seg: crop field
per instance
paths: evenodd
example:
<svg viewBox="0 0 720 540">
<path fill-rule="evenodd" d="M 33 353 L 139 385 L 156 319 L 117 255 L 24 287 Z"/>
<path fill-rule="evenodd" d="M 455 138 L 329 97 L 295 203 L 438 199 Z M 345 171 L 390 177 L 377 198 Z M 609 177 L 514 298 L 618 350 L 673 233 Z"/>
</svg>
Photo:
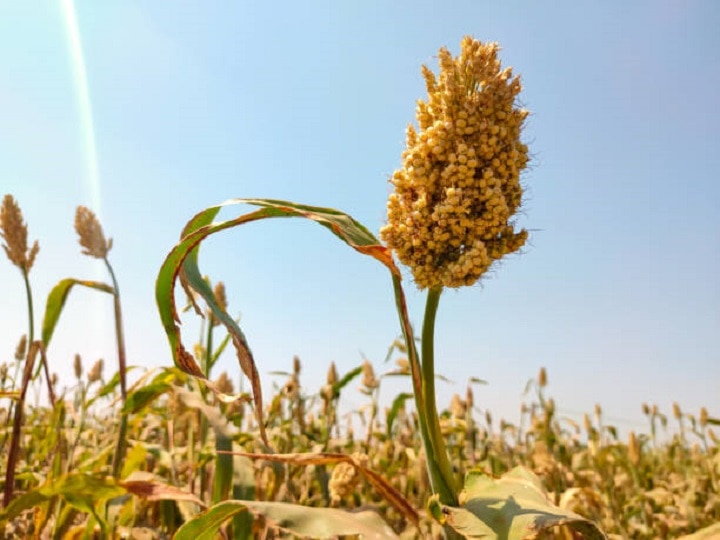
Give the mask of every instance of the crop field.
<svg viewBox="0 0 720 540">
<path fill-rule="evenodd" d="M 391 345 L 384 363 L 374 366 L 367 361 L 346 373 L 338 373 L 334 365 L 328 366 L 327 379 L 319 392 L 308 392 L 302 385 L 302 361 L 296 358 L 263 406 L 264 441 L 251 393 L 238 393 L 237 377 L 211 370 L 231 338 L 208 310 L 203 327 L 203 343 L 194 343 L 193 357 L 210 379 L 207 383 L 175 366 L 143 373 L 134 384 L 126 388 L 127 366 L 112 367 L 101 360 L 89 365 L 76 355 L 74 386 L 59 388 L 56 376 L 48 372 L 44 351 L 72 286 L 85 286 L 112 293 L 112 285 L 63 279 L 48 297 L 40 341 L 21 337 L 14 356 L 0 363 L 0 440 L 4 501 L 0 522 L 6 538 L 203 538 L 275 538 L 293 534 L 303 537 L 334 537 L 356 525 L 344 523 L 344 514 L 362 519 L 356 533 L 405 538 L 443 537 L 441 522 L 427 504 L 433 493 L 412 393 L 399 393 L 386 407 L 380 404 L 380 390 L 386 378 L 411 377 L 407 348 L 400 339 Z M 720 520 L 720 451 L 715 430 L 720 422 L 705 410 L 685 411 L 677 404 L 672 411 L 660 411 L 654 404 L 642 404 L 648 429 L 620 441 L 617 428 L 604 421 L 600 405 L 586 414 L 581 425 L 558 417 L 550 391 L 544 368 L 529 385 L 521 423 L 494 422 L 490 413 L 479 414 L 470 380 L 466 392 L 440 408 L 439 423 L 454 477 L 459 482 L 470 472 L 496 480 L 511 471 L 531 471 L 539 480 L 548 504 L 591 521 L 610 538 L 676 538 L 704 529 L 703 538 L 716 537 Z M 76 223 L 84 252 L 106 257 L 108 244 L 89 241 L 103 231 L 90 212 L 80 207 Z M 343 396 L 359 392 L 364 403 L 357 411 L 340 413 Z M 559 525 L 540 532 L 545 538 L 583 538 L 583 532 L 570 532 Z M 47 392 L 51 404 L 30 406 L 25 399 L 30 392 Z M 221 282 L 212 291 L 220 304 L 225 300 Z M 295 512 L 304 506 L 319 510 L 319 515 Z M 118 340 L 119 358 L 123 358 L 124 343 Z M 5 197 L 6 218 L 11 200 Z"/>
<path fill-rule="evenodd" d="M 270 397 L 265 414 L 269 443 L 278 453 L 341 454 L 352 456 L 370 470 L 378 471 L 421 516 L 417 527 L 367 480 L 338 462 L 313 463 L 297 456 L 283 463 L 217 453 L 222 448 L 251 453 L 267 451 L 259 440 L 256 422 L 247 403 L 222 404 L 190 377 L 173 367 L 145 376 L 127 392 L 125 440 L 126 455 L 117 480 L 111 480 L 113 455 L 117 452 L 121 421 L 119 373 L 109 374 L 101 363 L 86 367 L 78 357 L 76 386 L 56 395 L 55 406 L 26 409 L 21 429 L 20 449 L 14 461 L 16 486 L 11 504 L 2 517 L 6 537 L 85 538 L 90 530 L 109 530 L 118 538 L 170 538 L 183 522 L 210 504 L 227 498 L 289 502 L 321 508 L 373 509 L 405 538 L 421 537 L 434 527 L 423 506 L 431 494 L 415 416 L 406 407 L 407 395 L 397 395 L 391 407 L 380 411 L 375 397 L 383 379 L 406 371 L 402 350 L 397 351 L 398 366 L 378 375 L 368 363 L 340 376 L 331 365 L 326 386 L 319 394 L 308 394 L 301 385 L 301 361 L 290 366 L 285 385 Z M 584 425 L 565 424 L 555 416 L 555 405 L 537 379 L 521 425 L 500 422 L 500 429 L 491 427 L 489 415 L 477 415 L 471 386 L 465 396 L 456 396 L 441 413 L 441 425 L 457 477 L 472 469 L 498 476 L 520 464 L 538 474 L 552 502 L 595 521 L 612 538 L 676 538 L 720 521 L 718 486 L 720 451 L 705 409 L 693 415 L 678 408 L 669 415 L 647 405 L 648 432 L 630 435 L 629 440 L 618 440 L 615 427 L 604 423 L 599 409 L 586 415 Z M 12 397 L 20 390 L 12 374 L 21 371 L 21 360 L 15 360 L 2 367 L 2 456 L 7 456 L 12 437 Z M 337 413 L 344 393 L 359 391 L 367 397 L 367 406 L 355 414 L 363 419 L 364 433 L 353 433 Z M 272 521 L 258 517 L 251 526 L 259 537 L 271 538 Z M 674 423 L 679 431 L 667 443 L 655 442 Z M 231 392 L 233 384 L 225 372 L 217 376 L 216 383 Z M 570 538 L 558 532 L 554 537 Z"/>
</svg>

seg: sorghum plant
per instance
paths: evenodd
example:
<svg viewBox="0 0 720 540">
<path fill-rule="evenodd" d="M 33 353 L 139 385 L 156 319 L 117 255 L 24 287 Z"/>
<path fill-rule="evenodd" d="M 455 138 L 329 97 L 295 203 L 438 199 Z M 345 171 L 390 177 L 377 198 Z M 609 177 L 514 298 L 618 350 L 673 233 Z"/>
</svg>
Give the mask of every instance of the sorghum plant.
<svg viewBox="0 0 720 540">
<path fill-rule="evenodd" d="M 532 472 L 519 468 L 498 481 L 479 473 L 469 473 L 462 491 L 451 465 L 439 421 L 435 398 L 434 325 L 442 289 L 474 285 L 501 257 L 519 250 L 527 240 L 527 231 L 516 229 L 514 218 L 522 202 L 521 174 L 528 161 L 528 148 L 520 139 L 527 112 L 516 103 L 522 84 L 509 67 L 504 70 L 498 57 L 499 47 L 467 37 L 462 40 L 460 55 L 454 58 L 445 47 L 439 51 L 440 73 L 436 76 L 428 67 L 422 67 L 429 97 L 417 104 L 418 127 L 409 126 L 402 167 L 391 176 L 394 189 L 387 202 L 388 219 L 380 234 L 385 246 L 369 230 L 346 214 L 336 210 L 267 199 L 236 199 L 200 212 L 184 228 L 180 243 L 170 252 L 157 277 L 156 298 L 177 366 L 201 379 L 225 400 L 233 400 L 208 379 L 208 375 L 183 345 L 174 295 L 175 282 L 179 279 L 185 289 L 197 293 L 207 304 L 214 320 L 220 321 L 229 330 L 242 369 L 252 383 L 255 409 L 261 437 L 267 444 L 257 367 L 243 332 L 222 306 L 198 268 L 199 243 L 212 234 L 254 220 L 279 217 L 301 217 L 317 221 L 356 250 L 381 262 L 390 272 L 410 370 L 418 420 L 433 496 L 428 507 L 450 537 L 458 536 L 519 538 L 555 525 L 569 524 L 594 538 L 603 535 L 581 516 L 552 507 Z M 401 274 L 394 261 L 394 255 L 410 270 L 417 287 L 428 291 L 419 352 L 416 346 L 403 291 Z M 240 203 L 261 208 L 226 222 L 212 222 L 222 206 Z M 304 463 L 328 463 L 338 457 L 308 458 L 272 456 L 273 461 Z M 340 473 L 350 478 L 350 467 L 370 478 L 368 471 L 356 459 L 348 458 Z M 181 529 L 181 539 L 207 517 L 200 516 Z M 388 491 L 383 494 L 401 511 L 403 504 Z M 499 507 L 491 502 L 500 499 L 513 502 Z M 345 528 L 336 534 L 349 534 Z"/>
<path fill-rule="evenodd" d="M 25 286 L 28 311 L 28 333 L 29 347 L 22 346 L 25 362 L 22 383 L 15 407 L 10 447 L 7 456 L 7 465 L 4 490 L 3 506 L 7 506 L 13 496 L 15 481 L 15 467 L 18 456 L 25 398 L 29 383 L 33 376 L 34 359 L 40 352 L 48 385 L 50 401 L 54 403 L 54 398 L 52 386 L 45 356 L 39 343 L 34 340 L 34 314 L 32 293 L 29 276 L 39 250 L 39 245 L 36 240 L 29 249 L 27 239 L 28 233 L 26 224 L 19 206 L 13 197 L 8 194 L 3 199 L 0 209 L 0 235 L 3 240 L 3 248 L 10 262 L 21 271 Z M 19 358 L 24 357 L 19 353 Z"/>
</svg>

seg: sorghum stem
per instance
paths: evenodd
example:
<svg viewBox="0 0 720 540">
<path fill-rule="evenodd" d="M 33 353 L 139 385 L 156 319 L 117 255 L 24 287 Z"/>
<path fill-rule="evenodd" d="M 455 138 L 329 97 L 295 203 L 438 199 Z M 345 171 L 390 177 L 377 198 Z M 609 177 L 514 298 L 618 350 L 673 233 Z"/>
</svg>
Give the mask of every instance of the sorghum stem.
<svg viewBox="0 0 720 540">
<path fill-rule="evenodd" d="M 445 477 L 442 471 L 450 469 L 446 451 L 439 433 L 439 424 L 435 407 L 434 393 L 430 403 L 433 411 L 428 419 L 427 387 L 425 383 L 426 371 L 425 365 L 432 373 L 434 369 L 432 354 L 432 337 L 429 338 L 430 356 L 429 364 L 425 364 L 421 368 L 407 309 L 404 293 L 401 284 L 401 278 L 397 275 L 393 275 L 393 283 L 397 310 L 408 355 L 413 385 L 413 390 L 423 445 L 427 460 L 428 473 L 433 493 L 437 493 L 443 503 L 457 505 L 457 497 L 451 475 Z M 433 314 L 430 321 L 430 332 L 434 331 L 434 313 L 437 309 L 437 297 L 434 302 Z M 432 437 L 429 426 L 432 417 L 434 417 L 436 435 Z M 423 336 L 423 350 L 425 350 L 425 336 Z M 429 386 L 434 391 L 434 383 Z"/>
<path fill-rule="evenodd" d="M 119 374 L 122 406 L 124 407 L 127 398 L 126 363 L 126 357 L 119 287 L 114 272 L 106 256 L 104 261 L 110 275 L 113 286 L 113 291 L 114 311 Z M 113 456 L 112 469 L 112 473 L 115 478 L 119 478 L 121 471 L 121 464 L 125 454 L 128 417 L 127 413 L 123 411 L 121 414 L 117 445 Z"/>
<path fill-rule="evenodd" d="M 435 285 L 428 290 L 421 340 L 422 354 L 422 377 L 424 400 L 425 418 L 432 452 L 432 456 L 428 455 L 428 465 L 431 461 L 439 470 L 443 485 L 433 488 L 440 497 L 441 503 L 454 506 L 458 506 L 457 489 L 447 451 L 441 431 L 437 409 L 435 392 L 434 341 L 435 321 L 440 297 L 443 289 L 442 285 Z"/>
</svg>

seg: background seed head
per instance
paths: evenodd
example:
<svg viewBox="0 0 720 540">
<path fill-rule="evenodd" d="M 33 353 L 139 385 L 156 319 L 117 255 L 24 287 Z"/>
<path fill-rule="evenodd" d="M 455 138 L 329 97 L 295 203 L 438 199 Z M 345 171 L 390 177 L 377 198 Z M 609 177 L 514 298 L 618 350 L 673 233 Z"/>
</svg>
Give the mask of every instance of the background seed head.
<svg viewBox="0 0 720 540">
<path fill-rule="evenodd" d="M 100 259 L 105 259 L 112 246 L 112 239 L 106 240 L 100 223 L 95 214 L 89 209 L 83 206 L 78 206 L 75 218 L 75 228 L 78 235 L 80 244 L 84 248 L 81 253 Z"/>
<path fill-rule="evenodd" d="M 12 195 L 8 194 L 4 196 L 2 204 L 0 207 L 0 235 L 3 240 L 3 248 L 12 264 L 13 264 L 25 272 L 29 272 L 39 251 L 39 245 L 36 240 L 29 250 L 27 238 L 28 233 L 26 224 L 19 206 Z"/>
</svg>

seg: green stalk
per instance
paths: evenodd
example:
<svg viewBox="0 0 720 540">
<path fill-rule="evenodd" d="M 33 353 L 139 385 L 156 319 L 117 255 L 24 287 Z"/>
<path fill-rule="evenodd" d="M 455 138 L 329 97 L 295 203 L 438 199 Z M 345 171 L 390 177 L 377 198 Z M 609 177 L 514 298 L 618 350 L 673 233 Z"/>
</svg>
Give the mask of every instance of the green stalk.
<svg viewBox="0 0 720 540">
<path fill-rule="evenodd" d="M 211 359 L 213 352 L 213 321 L 214 317 L 211 313 L 208 318 L 208 329 L 206 339 L 205 356 L 204 354 L 202 370 L 204 375 L 209 378 L 210 374 L 211 364 L 212 360 Z"/>
<path fill-rule="evenodd" d="M 439 469 L 439 475 L 443 482 L 443 489 L 436 492 L 440 495 L 440 503 L 454 506 L 458 506 L 457 488 L 440 426 L 436 403 L 434 357 L 434 339 L 435 321 L 440 297 L 443 289 L 442 284 L 428 289 L 421 339 L 422 355 L 422 379 L 424 394 L 425 415 L 434 465 Z"/>
<path fill-rule="evenodd" d="M 3 507 L 7 507 L 12 499 L 14 491 L 15 477 L 15 470 L 19 455 L 20 447 L 21 430 L 23 421 L 23 416 L 24 404 L 28 387 L 32 378 L 32 371 L 35 357 L 36 357 L 38 344 L 33 342 L 29 346 L 26 357 L 26 362 L 23 371 L 22 385 L 14 413 L 12 432 L 10 440 L 10 446 L 7 457 L 3 503 Z"/>
<path fill-rule="evenodd" d="M 34 336 L 34 314 L 32 296 L 29 278 L 29 271 L 21 266 L 21 271 L 25 285 L 28 310 L 28 339 L 26 354 L 26 364 L 23 371 L 23 378 L 19 397 L 14 412 L 11 406 L 8 411 L 8 418 L 13 414 L 13 424 L 6 464 L 6 470 L 3 503 L 4 508 L 8 505 L 13 497 L 15 478 L 15 469 L 20 447 L 20 441 L 24 404 L 27 390 L 32 374 L 32 362 L 35 356 L 30 354 L 33 350 Z"/>
<path fill-rule="evenodd" d="M 205 355 L 202 360 L 202 364 L 201 368 L 205 377 L 209 378 L 209 368 L 210 358 L 212 354 L 213 340 L 213 315 L 209 314 L 207 322 L 206 345 Z M 207 418 L 204 414 L 200 413 L 200 451 L 202 452 L 206 444 L 209 432 L 209 426 Z M 200 467 L 200 492 L 202 497 L 208 488 L 206 474 L 207 470 L 204 464 Z M 206 388 L 201 385 L 201 392 L 204 399 L 206 396 Z"/>
<path fill-rule="evenodd" d="M 30 284 L 29 279 L 29 273 L 27 269 L 22 268 L 22 273 L 25 285 L 28 308 L 28 326 L 29 330 L 28 337 L 28 347 L 34 340 L 34 314 L 33 301 L 32 297 Z"/>
<path fill-rule="evenodd" d="M 127 434 L 128 416 L 124 409 L 127 397 L 127 381 L 126 374 L 127 370 L 125 346 L 120 298 L 120 293 L 115 274 L 106 256 L 104 261 L 111 278 L 113 286 L 114 315 L 115 321 L 116 338 L 122 407 L 118 439 L 112 463 L 112 473 L 115 478 L 119 477 L 121 470 L 121 465 L 125 455 L 127 442 L 126 440 Z"/>
<path fill-rule="evenodd" d="M 29 269 L 21 268 L 26 291 L 28 310 L 28 326 L 29 330 L 28 337 L 28 348 L 34 340 L 34 308 L 29 277 Z M 33 380 L 35 380 L 39 374 L 41 368 L 44 370 L 46 381 L 48 388 L 48 396 L 52 409 L 55 405 L 55 398 L 46 357 L 45 357 L 44 353 L 41 358 L 41 366 L 38 367 L 33 375 Z"/>
<path fill-rule="evenodd" d="M 413 333 L 409 318 L 400 276 L 393 274 L 393 283 L 397 310 L 408 354 L 415 401 L 424 449 L 426 454 L 428 473 L 433 493 L 438 494 L 442 503 L 457 506 L 457 495 L 452 477 L 447 471 L 451 470 L 442 438 L 440 434 L 434 395 L 434 366 L 432 333 L 434 329 L 434 315 L 441 290 L 433 294 L 434 309 L 430 303 L 431 320 L 424 323 L 422 345 L 424 353 L 430 355 L 421 368 Z M 430 332 L 429 345 L 426 343 L 426 332 Z M 428 372 L 431 376 L 429 387 L 426 380 Z M 429 403 L 427 391 L 433 391 Z M 432 407 L 434 411 L 428 414 L 428 409 Z M 432 297 L 429 292 L 428 301 Z M 431 429 L 430 423 L 435 424 Z"/>
</svg>

